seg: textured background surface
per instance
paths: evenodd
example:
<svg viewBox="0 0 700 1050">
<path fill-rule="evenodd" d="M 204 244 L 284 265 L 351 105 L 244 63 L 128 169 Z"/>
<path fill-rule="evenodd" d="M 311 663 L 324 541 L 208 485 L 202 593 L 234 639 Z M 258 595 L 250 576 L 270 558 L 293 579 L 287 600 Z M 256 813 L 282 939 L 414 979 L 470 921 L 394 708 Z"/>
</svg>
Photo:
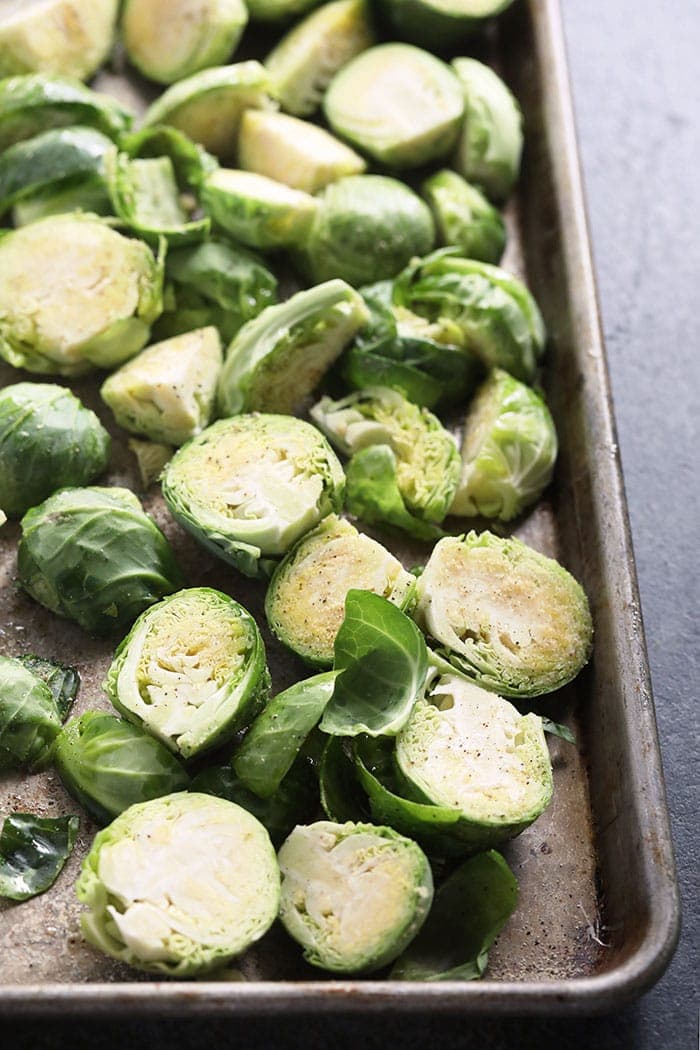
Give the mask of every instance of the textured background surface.
<svg viewBox="0 0 700 1050">
<path fill-rule="evenodd" d="M 639 0 L 562 0 L 603 318 L 629 504 L 684 905 L 684 929 L 680 947 L 664 979 L 636 1005 L 607 1018 L 573 1021 L 439 1021 L 425 1018 L 322 1022 L 304 1018 L 282 1026 L 277 1022 L 88 1024 L 44 1022 L 2 1028 L 1 1044 L 13 1050 L 47 1050 L 59 1047 L 169 1050 L 213 1045 L 243 1050 L 400 1047 L 404 1050 L 440 1050 L 594 1047 L 598 1050 L 689 1050 L 697 1045 L 697 874 L 700 864 L 697 828 L 697 750 L 690 731 L 697 718 L 698 654 L 696 612 L 700 605 L 697 551 L 700 538 L 700 491 L 696 451 L 700 443 L 697 404 L 700 374 L 697 319 L 690 302 L 699 295 L 700 255 L 696 218 L 700 213 L 700 133 L 696 116 L 698 87 L 697 56 L 700 51 L 700 4 L 695 0 L 677 0 L 672 4 Z"/>
</svg>

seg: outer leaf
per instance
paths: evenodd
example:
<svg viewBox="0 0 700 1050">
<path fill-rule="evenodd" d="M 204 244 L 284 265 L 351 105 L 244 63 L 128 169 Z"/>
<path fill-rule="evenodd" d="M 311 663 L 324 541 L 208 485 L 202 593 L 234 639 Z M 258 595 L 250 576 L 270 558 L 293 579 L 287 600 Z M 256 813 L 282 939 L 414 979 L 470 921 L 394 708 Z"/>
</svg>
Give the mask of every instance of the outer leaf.
<svg viewBox="0 0 700 1050">
<path fill-rule="evenodd" d="M 349 750 L 349 742 L 340 737 L 331 737 L 327 742 L 321 758 L 319 776 L 321 803 L 324 811 L 330 820 L 340 823 L 348 821 L 365 822 L 371 819 L 367 797 L 358 783 L 353 758 Z"/>
<path fill-rule="evenodd" d="M 17 901 L 26 900 L 47 890 L 55 881 L 73 849 L 79 825 L 79 817 L 71 816 L 45 818 L 25 813 L 12 813 L 5 818 L 0 839 L 0 896 Z"/>
<path fill-rule="evenodd" d="M 544 732 L 560 738 L 573 745 L 577 743 L 575 734 L 565 725 L 557 723 L 546 717 L 540 716 Z"/>
<path fill-rule="evenodd" d="M 406 532 L 418 539 L 428 541 L 438 539 L 445 535 L 440 527 L 420 519 L 408 510 L 399 487 L 397 472 L 397 457 L 389 445 L 373 445 L 355 454 L 348 463 L 346 470 L 347 494 L 347 505 L 349 512 L 369 524 L 387 523 Z"/>
<path fill-rule="evenodd" d="M 26 769 L 33 770 L 47 764 L 55 739 L 61 728 L 61 722 L 57 708 L 50 690 L 44 682 L 18 660 L 0 656 L 0 769 Z"/>
<path fill-rule="evenodd" d="M 346 597 L 344 621 L 336 637 L 334 669 L 341 672 L 335 684 L 333 695 L 325 710 L 320 728 L 329 735 L 350 736 L 366 733 L 372 736 L 397 734 L 408 719 L 414 703 L 423 690 L 428 668 L 427 649 L 422 635 L 411 620 L 389 601 L 371 592 L 350 590 Z"/>
<path fill-rule="evenodd" d="M 79 673 L 75 668 L 31 654 L 24 654 L 18 658 L 23 665 L 47 685 L 52 695 L 62 722 L 66 720 L 80 687 L 81 681 Z"/>
</svg>

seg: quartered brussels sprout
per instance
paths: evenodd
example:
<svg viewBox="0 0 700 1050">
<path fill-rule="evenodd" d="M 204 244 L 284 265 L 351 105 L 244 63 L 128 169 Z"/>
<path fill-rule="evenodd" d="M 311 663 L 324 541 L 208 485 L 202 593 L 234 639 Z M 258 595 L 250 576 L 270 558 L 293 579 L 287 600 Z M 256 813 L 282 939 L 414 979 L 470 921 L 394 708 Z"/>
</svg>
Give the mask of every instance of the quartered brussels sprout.
<svg viewBox="0 0 700 1050">
<path fill-rule="evenodd" d="M 18 570 L 20 584 L 33 598 L 56 614 L 73 620 L 91 634 L 102 635 L 126 629 L 147 606 L 182 587 L 182 577 L 169 544 L 152 520 L 144 513 L 136 496 L 125 488 L 64 488 L 27 513 L 22 520 L 22 535 L 18 550 Z"/>
<path fill-rule="evenodd" d="M 106 59 L 112 46 L 119 4 L 119 0 L 3 0 L 0 16 L 0 77 L 35 72 L 64 75 L 87 80 Z"/>
<path fill-rule="evenodd" d="M 459 811 L 459 820 L 451 832 L 477 849 L 487 848 L 517 835 L 543 812 L 552 797 L 552 769 L 541 720 L 536 714 L 522 715 L 507 701 L 455 675 L 445 675 L 433 686 L 428 699 L 418 700 L 408 721 L 396 740 L 396 760 L 400 771 L 417 794 L 417 798 L 434 805 Z"/>
<path fill-rule="evenodd" d="M 239 138 L 239 164 L 244 169 L 264 175 L 293 188 L 314 194 L 341 177 L 362 173 L 366 167 L 365 161 L 353 150 L 322 128 L 303 120 L 274 111 L 248 110 L 242 116 Z"/>
<path fill-rule="evenodd" d="M 295 828 L 278 853 L 282 877 L 280 918 L 287 931 L 304 949 L 304 958 L 313 965 L 329 971 L 350 973 L 375 970 L 394 960 L 418 933 L 429 911 L 433 896 L 432 873 L 426 857 L 418 845 L 390 828 L 351 822 L 343 824 L 321 821 L 314 824 Z"/>
<path fill-rule="evenodd" d="M 501 78 L 488 66 L 472 58 L 457 58 L 451 64 L 464 92 L 464 121 L 453 160 L 453 165 L 466 179 L 482 189 L 490 199 L 499 200 L 507 197 L 518 178 L 523 144 L 522 117 L 518 103 Z"/>
<path fill-rule="evenodd" d="M 535 502 L 550 482 L 557 453 L 557 435 L 551 415 L 542 397 L 532 389 L 497 368 L 482 385 L 470 407 L 464 425 L 462 452 L 462 475 L 450 510 L 451 514 L 483 517 L 509 521 Z"/>
<path fill-rule="evenodd" d="M 466 257 L 494 264 L 499 262 L 504 251 L 506 240 L 505 224 L 500 214 L 481 192 L 455 172 L 445 169 L 430 176 L 422 185 L 422 192 L 429 204 L 437 227 L 439 243 L 443 245 L 455 245 Z"/>
<path fill-rule="evenodd" d="M 101 711 L 89 711 L 67 723 L 56 739 L 53 760 L 65 788 L 100 824 L 106 824 L 132 805 L 188 788 L 189 777 L 184 768 L 163 744 L 138 726 Z"/>
<path fill-rule="evenodd" d="M 335 638 L 344 618 L 346 593 L 353 588 L 377 593 L 403 609 L 411 603 L 416 580 L 387 549 L 371 538 L 358 532 L 354 525 L 330 514 L 316 529 L 302 537 L 281 562 L 270 581 L 265 601 L 265 610 L 269 625 L 277 637 L 313 666 L 332 666 Z"/>
<path fill-rule="evenodd" d="M 317 202 L 312 196 L 262 175 L 246 171 L 222 168 L 208 176 L 201 188 L 202 205 L 217 226 L 224 230 L 239 242 L 254 248 L 269 249 L 298 246 L 305 238 L 317 207 Z"/>
<path fill-rule="evenodd" d="M 61 729 L 61 719 L 53 696 L 48 686 L 18 659 L 0 656 L 0 769 L 35 769 L 46 765 L 50 759 L 55 739 Z"/>
<path fill-rule="evenodd" d="M 143 242 L 127 239 L 93 216 L 63 215 L 42 220 L 6 234 L 0 241 L 0 355 L 11 364 L 38 373 L 77 376 L 95 367 L 114 367 L 135 354 L 148 340 L 150 325 L 161 312 L 162 266 Z"/>
<path fill-rule="evenodd" d="M 416 255 L 423 255 L 434 247 L 435 231 L 429 209 L 412 190 L 396 179 L 377 175 L 359 175 L 343 178 L 329 185 L 322 194 L 307 237 L 298 256 L 299 263 L 314 282 L 339 277 L 356 286 L 393 277 Z"/>
<path fill-rule="evenodd" d="M 81 125 L 95 128 L 115 141 L 131 127 L 134 116 L 113 98 L 93 91 L 76 80 L 64 77 L 54 77 L 41 74 L 29 74 L 0 79 L 0 149 L 5 149 L 17 142 L 25 140 L 51 128 Z"/>
<path fill-rule="evenodd" d="M 88 409 L 66 388 L 51 384 L 19 383 L 0 389 L 0 497 L 4 512 L 17 518 L 61 487 L 85 485 L 106 468 L 110 451 L 109 436 L 94 413 Z"/>
<path fill-rule="evenodd" d="M 577 581 L 561 565 L 514 538 L 504 540 L 487 532 L 480 535 L 472 532 L 464 536 L 444 538 L 436 546 L 417 584 L 418 602 L 415 618 L 426 633 L 440 644 L 442 653 L 456 668 L 483 687 L 509 697 L 533 697 L 553 691 L 573 679 L 589 659 L 592 643 L 592 620 L 585 593 Z"/>
<path fill-rule="evenodd" d="M 454 49 L 483 25 L 485 20 L 497 15 L 509 7 L 513 0 L 380 0 L 378 7 L 393 32 L 401 39 L 433 50 Z"/>
<path fill-rule="evenodd" d="M 525 382 L 530 382 L 533 378 L 546 341 L 546 332 L 540 311 L 532 295 L 520 280 L 500 268 L 481 262 L 464 258 L 448 248 L 440 250 L 422 260 L 415 260 L 398 276 L 394 284 L 393 297 L 395 305 L 403 306 L 431 322 L 443 325 L 453 343 L 467 348 L 477 355 L 488 368 L 502 368 Z"/>
<path fill-rule="evenodd" d="M 452 502 L 459 480 L 460 458 L 453 438 L 431 412 L 408 401 L 398 392 L 382 387 L 371 387 L 336 402 L 325 396 L 311 410 L 312 419 L 341 451 L 352 458 L 348 467 L 348 510 L 369 523 L 384 521 L 410 532 L 420 538 L 435 538 L 435 526 L 444 519 Z"/>
<path fill-rule="evenodd" d="M 227 740 L 251 721 L 268 696 L 269 684 L 264 645 L 252 615 L 230 597 L 210 588 L 192 588 L 175 593 L 143 612 L 119 647 L 103 685 L 112 703 L 127 718 L 145 728 L 186 760 Z"/>
<path fill-rule="evenodd" d="M 248 20 L 248 14 L 243 0 L 125 0 L 121 23 L 123 42 L 130 60 L 146 77 L 163 84 L 170 84 L 211 66 L 217 66 L 226 61 L 237 46 Z"/>
<path fill-rule="evenodd" d="M 379 162 L 393 168 L 414 168 L 443 158 L 456 143 L 464 111 L 464 98 L 460 84 L 452 70 L 428 52 L 407 44 L 387 43 L 370 48 L 351 60 L 332 80 L 323 101 L 324 113 L 333 130 Z"/>
<path fill-rule="evenodd" d="M 370 22 L 367 0 L 333 0 L 313 11 L 287 33 L 266 58 L 265 65 L 270 75 L 275 93 L 285 111 L 301 117 L 310 116 L 320 104 L 323 96 L 334 75 L 351 59 L 374 43 L 374 36 Z"/>
<path fill-rule="evenodd" d="M 300 407 L 369 316 L 361 296 L 342 280 L 333 280 L 299 292 L 281 304 L 270 307 L 240 330 L 228 348 L 218 387 L 218 403 L 222 416 L 255 410 L 291 414 Z"/>
<path fill-rule="evenodd" d="M 101 396 L 113 412 L 118 423 L 131 432 L 144 435 L 154 441 L 174 445 L 181 445 L 204 429 L 210 421 L 214 408 L 217 381 L 223 358 L 219 334 L 215 327 L 207 327 L 188 332 L 150 346 L 110 376 L 101 387 Z"/>
<path fill-rule="evenodd" d="M 274 104 L 271 97 L 269 76 L 262 63 L 253 60 L 226 66 L 217 66 L 192 75 L 168 88 L 149 108 L 144 119 L 145 126 L 164 124 L 174 126 L 222 160 L 232 159 L 236 154 L 239 125 L 242 113 L 248 108 L 272 108 Z"/>
<path fill-rule="evenodd" d="M 269 22 L 285 22 L 305 13 L 317 4 L 319 0 L 247 0 L 247 6 L 250 16 L 254 20 Z"/>
<path fill-rule="evenodd" d="M 195 976 L 221 966 L 262 937 L 276 917 L 279 901 L 280 872 L 269 837 L 261 823 L 245 810 L 231 802 L 205 794 L 181 792 L 130 807 L 97 836 L 85 861 L 76 888 L 78 898 L 88 909 L 80 919 L 85 939 L 103 952 L 138 969 L 178 977 Z"/>
<path fill-rule="evenodd" d="M 169 156 L 132 159 L 121 152 L 107 164 L 107 181 L 111 200 L 116 214 L 134 233 L 146 240 L 157 245 L 162 237 L 170 244 L 182 245 L 203 240 L 210 228 L 210 220 L 206 217 L 192 218 L 193 207 L 186 210 L 176 178 L 173 162 Z"/>
<path fill-rule="evenodd" d="M 175 451 L 173 447 L 162 443 L 129 439 L 127 446 L 136 458 L 139 475 L 142 487 L 146 489 L 159 479 L 163 469 L 172 457 Z"/>
<path fill-rule="evenodd" d="M 279 559 L 301 535 L 315 526 L 325 515 L 342 508 L 345 481 L 342 467 L 325 439 L 313 426 L 297 418 L 277 415 L 249 414 L 218 421 L 176 453 L 163 474 L 163 495 L 176 520 L 209 549 L 250 577 L 269 574 L 273 559 Z"/>
</svg>

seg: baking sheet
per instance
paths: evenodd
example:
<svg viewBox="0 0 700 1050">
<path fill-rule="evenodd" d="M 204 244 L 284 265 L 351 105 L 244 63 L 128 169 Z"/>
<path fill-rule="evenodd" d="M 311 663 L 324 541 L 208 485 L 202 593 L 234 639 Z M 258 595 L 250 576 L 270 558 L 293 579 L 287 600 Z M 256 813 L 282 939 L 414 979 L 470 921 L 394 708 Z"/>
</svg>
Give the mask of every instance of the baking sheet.
<svg viewBox="0 0 700 1050">
<path fill-rule="evenodd" d="M 550 737 L 555 779 L 554 803 L 534 825 L 502 850 L 520 881 L 519 908 L 492 950 L 487 981 L 425 984 L 390 982 L 375 978 L 331 980 L 302 962 L 299 949 L 277 928 L 235 964 L 242 981 L 158 982 L 107 959 L 81 941 L 73 882 L 95 828 L 83 817 L 78 847 L 52 891 L 27 903 L 0 905 L 0 1012 L 169 1014 L 378 1009 L 484 1012 L 568 1012 L 606 1009 L 642 992 L 662 971 L 674 948 L 678 925 L 678 899 L 633 564 L 588 247 L 558 11 L 555 0 L 520 0 L 501 21 L 493 43 L 496 61 L 524 107 L 527 144 L 523 180 L 508 209 L 509 247 L 503 265 L 525 277 L 541 305 L 551 335 L 543 378 L 560 436 L 561 456 L 549 496 L 514 530 L 520 538 L 563 562 L 583 583 L 591 600 L 596 628 L 594 661 L 575 683 L 545 701 L 543 711 L 575 728 L 578 750 Z M 35 651 L 77 664 L 84 681 L 75 711 L 108 706 L 99 687 L 114 650 L 37 606 L 14 586 L 17 525 L 0 530 L 0 653 Z M 238 598 L 264 626 L 262 585 L 244 579 L 200 548 L 173 523 L 154 489 L 143 502 L 171 539 L 191 585 L 217 586 Z M 50 815 L 78 811 L 54 773 L 0 779 L 0 814 L 17 808 Z M 110 483 L 139 488 L 133 459 L 88 379 L 72 386 L 98 412 L 116 440 Z M 275 691 L 306 673 L 299 661 L 265 633 Z M 420 548 L 412 543 L 400 552 L 409 566 L 420 560 Z M 0 385 L 26 377 L 2 365 Z M 123 91 L 124 79 L 109 74 L 101 86 Z"/>
</svg>

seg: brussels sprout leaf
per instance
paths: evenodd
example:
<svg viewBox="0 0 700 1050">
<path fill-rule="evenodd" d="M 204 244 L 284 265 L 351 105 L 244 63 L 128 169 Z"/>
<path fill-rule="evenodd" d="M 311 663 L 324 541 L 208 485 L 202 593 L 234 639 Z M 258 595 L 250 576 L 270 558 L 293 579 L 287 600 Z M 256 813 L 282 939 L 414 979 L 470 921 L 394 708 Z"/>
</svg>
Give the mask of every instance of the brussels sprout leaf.
<svg viewBox="0 0 700 1050">
<path fill-rule="evenodd" d="M 319 771 L 321 802 L 328 819 L 340 823 L 348 821 L 366 822 L 371 818 L 367 798 L 357 780 L 352 757 L 347 751 L 348 745 L 341 737 L 331 737 L 324 748 Z"/>
<path fill-rule="evenodd" d="M 517 904 L 518 888 L 515 878 L 500 854 L 492 850 L 471 858 L 462 864 L 438 889 L 428 919 L 417 937 L 395 963 L 390 975 L 392 979 L 437 981 L 442 980 L 471 980 L 481 978 L 486 970 L 489 949 Z"/>
<path fill-rule="evenodd" d="M 557 723 L 546 717 L 540 716 L 544 732 L 562 739 L 571 744 L 576 745 L 577 741 L 574 733 L 565 725 Z"/>
<path fill-rule="evenodd" d="M 421 540 L 436 540 L 446 535 L 442 529 L 412 515 L 407 508 L 400 491 L 398 481 L 396 455 L 388 445 L 372 445 L 356 453 L 349 462 L 346 469 L 347 487 L 347 505 L 349 512 L 368 524 L 388 523 Z"/>
<path fill-rule="evenodd" d="M 414 703 L 424 688 L 428 667 L 427 648 L 422 635 L 412 620 L 386 599 L 367 591 L 349 590 L 346 598 L 345 618 L 336 637 L 334 648 L 334 669 L 341 672 L 336 681 L 332 697 L 325 710 L 320 728 L 330 735 L 351 736 L 366 733 L 372 736 L 397 734 L 408 719 Z"/>
<path fill-rule="evenodd" d="M 5 818 L 0 839 L 0 897 L 18 901 L 24 901 L 47 890 L 55 881 L 73 849 L 80 820 L 75 816 L 44 818 L 24 813 L 12 813 Z"/>
<path fill-rule="evenodd" d="M 80 687 L 80 675 L 76 669 L 32 654 L 24 654 L 18 658 L 23 665 L 47 685 L 52 695 L 62 722 L 66 720 Z"/>
</svg>

